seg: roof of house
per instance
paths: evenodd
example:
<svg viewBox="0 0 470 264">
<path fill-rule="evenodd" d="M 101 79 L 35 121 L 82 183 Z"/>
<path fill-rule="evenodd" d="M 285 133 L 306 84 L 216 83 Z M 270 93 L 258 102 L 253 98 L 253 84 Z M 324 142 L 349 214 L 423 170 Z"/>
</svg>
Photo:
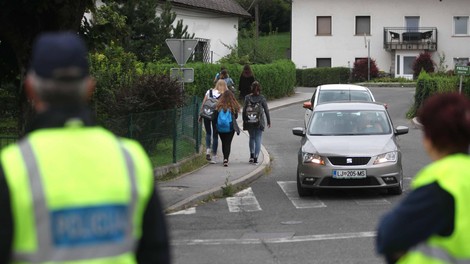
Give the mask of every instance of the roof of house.
<svg viewBox="0 0 470 264">
<path fill-rule="evenodd" d="M 171 0 L 172 4 L 176 6 L 191 8 L 195 8 L 203 10 L 226 14 L 233 14 L 239 16 L 248 17 L 252 16 L 239 4 L 234 0 Z"/>
</svg>

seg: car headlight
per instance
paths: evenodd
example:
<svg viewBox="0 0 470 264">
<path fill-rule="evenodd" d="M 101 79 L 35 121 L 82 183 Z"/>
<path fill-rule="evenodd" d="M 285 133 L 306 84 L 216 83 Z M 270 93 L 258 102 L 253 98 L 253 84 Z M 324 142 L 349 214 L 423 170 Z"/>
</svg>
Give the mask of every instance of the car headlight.
<svg viewBox="0 0 470 264">
<path fill-rule="evenodd" d="M 317 154 L 308 153 L 304 153 L 303 156 L 303 162 L 306 163 L 312 163 L 320 165 L 325 165 L 324 158 Z"/>
<path fill-rule="evenodd" d="M 388 162 L 396 162 L 398 157 L 398 152 L 396 151 L 392 151 L 394 152 L 390 152 L 378 155 L 375 160 L 373 164 L 380 164 Z"/>
</svg>

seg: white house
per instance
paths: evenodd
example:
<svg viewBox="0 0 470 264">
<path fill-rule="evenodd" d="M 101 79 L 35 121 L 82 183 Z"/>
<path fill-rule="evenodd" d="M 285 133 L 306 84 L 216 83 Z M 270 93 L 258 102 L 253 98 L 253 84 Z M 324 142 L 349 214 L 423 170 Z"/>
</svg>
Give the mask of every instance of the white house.
<svg viewBox="0 0 470 264">
<path fill-rule="evenodd" d="M 416 56 L 425 51 L 433 53 L 433 60 L 438 64 L 447 65 L 449 71 L 457 64 L 465 64 L 469 62 L 470 52 L 470 0 L 310 0 L 292 0 L 292 36 L 291 44 L 292 60 L 298 68 L 329 67 L 352 67 L 355 60 L 369 57 L 376 60 L 379 70 L 389 73 L 393 76 L 411 78 L 412 74 L 411 66 Z M 441 59 L 445 54 L 445 62 Z"/>
<path fill-rule="evenodd" d="M 208 62 L 216 62 L 223 57 L 230 53 L 228 46 L 234 46 L 238 45 L 238 25 L 240 17 L 250 17 L 250 14 L 244 9 L 234 0 L 171 0 L 172 9 L 177 15 L 176 21 L 182 19 L 184 25 L 188 25 L 188 32 L 196 34 L 194 37 L 199 40 L 198 46 L 196 48 L 196 53 L 201 54 L 203 61 Z"/>
</svg>

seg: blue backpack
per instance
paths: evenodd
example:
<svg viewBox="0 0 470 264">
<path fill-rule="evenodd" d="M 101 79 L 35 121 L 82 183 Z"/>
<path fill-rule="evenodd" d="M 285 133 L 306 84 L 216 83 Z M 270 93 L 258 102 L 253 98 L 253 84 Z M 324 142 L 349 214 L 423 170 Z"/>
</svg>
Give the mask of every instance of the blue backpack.
<svg viewBox="0 0 470 264">
<path fill-rule="evenodd" d="M 223 133 L 229 133 L 232 129 L 232 115 L 230 110 L 228 108 L 226 111 L 222 109 L 220 109 L 218 114 L 217 123 L 217 131 Z"/>
</svg>

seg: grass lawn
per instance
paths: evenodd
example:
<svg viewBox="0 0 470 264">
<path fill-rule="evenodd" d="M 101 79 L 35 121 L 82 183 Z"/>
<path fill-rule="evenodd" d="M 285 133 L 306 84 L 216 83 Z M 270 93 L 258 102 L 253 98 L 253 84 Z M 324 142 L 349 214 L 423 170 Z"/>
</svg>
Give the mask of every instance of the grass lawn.
<svg viewBox="0 0 470 264">
<path fill-rule="evenodd" d="M 290 45 L 291 37 L 290 32 L 281 32 L 283 33 L 278 33 L 267 36 L 261 36 L 259 40 L 261 42 L 269 42 L 274 46 L 273 51 L 276 55 L 277 60 L 278 59 L 287 59 L 286 55 L 287 53 L 287 49 L 290 49 Z"/>
</svg>

